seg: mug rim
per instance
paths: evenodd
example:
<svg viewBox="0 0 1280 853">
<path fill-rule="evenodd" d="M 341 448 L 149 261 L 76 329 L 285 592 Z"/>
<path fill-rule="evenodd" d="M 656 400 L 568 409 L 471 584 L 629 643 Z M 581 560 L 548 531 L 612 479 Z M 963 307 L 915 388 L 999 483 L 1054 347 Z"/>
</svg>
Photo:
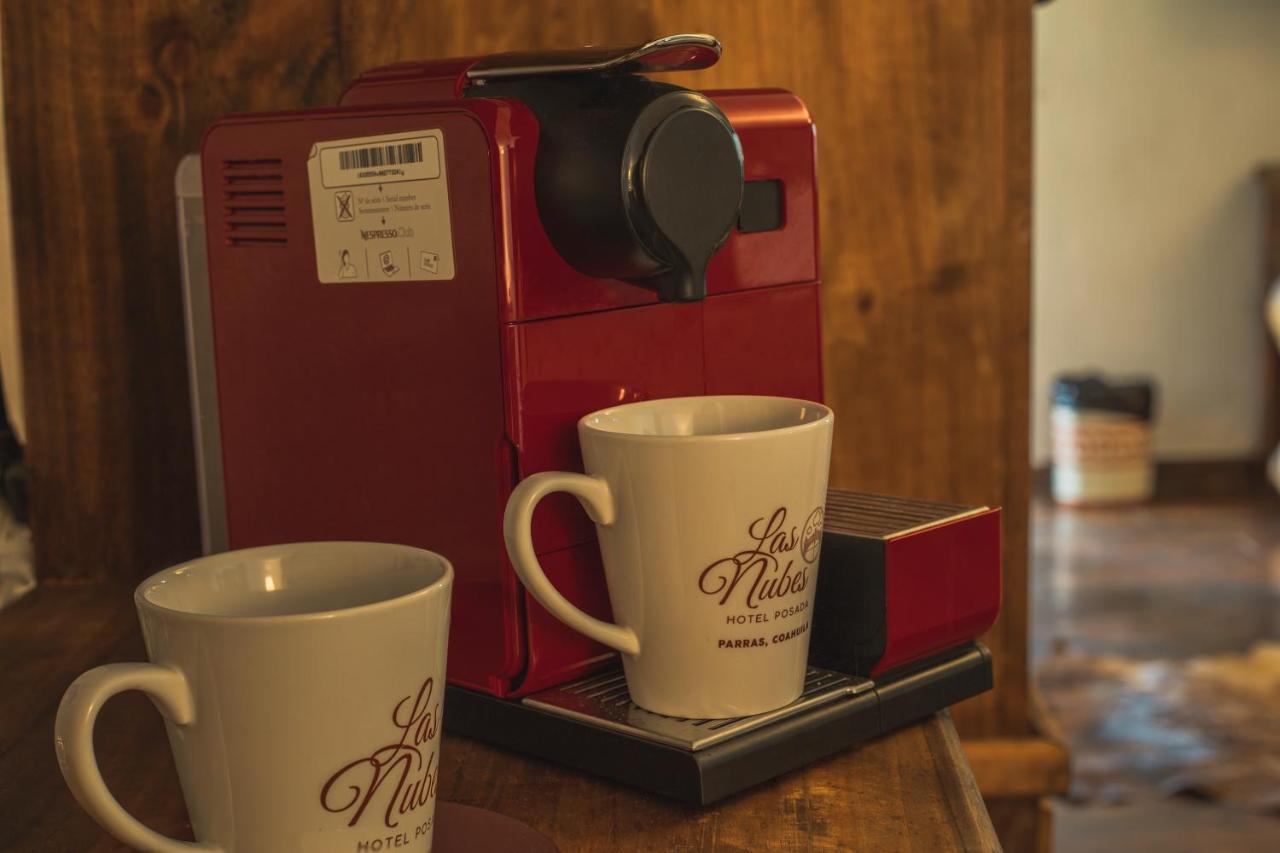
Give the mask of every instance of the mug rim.
<svg viewBox="0 0 1280 853">
<path fill-rule="evenodd" d="M 645 442 L 674 441 L 684 442 L 739 441 L 790 434 L 818 428 L 834 421 L 834 411 L 822 403 L 801 398 L 770 395 L 720 394 L 716 395 L 690 395 L 656 398 L 607 407 L 584 415 L 578 422 L 578 430 L 589 432 L 594 435 L 617 440 Z M 788 403 L 811 407 L 821 410 L 822 414 L 814 420 L 757 430 L 703 434 L 663 435 L 622 432 L 602 428 L 589 423 L 590 419 L 630 409 L 652 406 L 663 403 L 677 403 L 691 400 L 705 401 L 716 400 L 750 400 Z"/>
<path fill-rule="evenodd" d="M 390 610 L 419 599 L 431 597 L 452 587 L 454 571 L 451 561 L 437 552 L 402 544 L 353 540 L 291 542 L 237 549 L 206 555 L 165 568 L 147 577 L 135 588 L 134 601 L 139 610 L 151 611 L 169 618 L 212 625 L 267 626 L 321 622 Z M 352 606 L 296 613 L 255 615 L 200 613 L 180 609 L 155 602 L 147 597 L 147 593 L 174 576 L 200 565 L 235 557 L 252 559 L 256 554 L 303 546 L 316 547 L 352 544 L 385 552 L 397 552 L 433 558 L 443 569 L 439 577 L 430 583 L 395 596 Z"/>
</svg>

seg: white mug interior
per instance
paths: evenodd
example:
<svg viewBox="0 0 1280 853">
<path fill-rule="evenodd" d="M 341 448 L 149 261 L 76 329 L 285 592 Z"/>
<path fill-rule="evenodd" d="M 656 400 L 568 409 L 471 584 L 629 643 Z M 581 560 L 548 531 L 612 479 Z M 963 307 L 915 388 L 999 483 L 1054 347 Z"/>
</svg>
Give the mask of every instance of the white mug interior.
<svg viewBox="0 0 1280 853">
<path fill-rule="evenodd" d="M 831 414 L 826 406 L 806 400 L 779 397 L 732 395 L 658 399 L 628 404 L 598 411 L 585 416 L 580 422 L 582 429 L 619 436 L 644 437 L 715 437 L 721 439 L 738 435 L 748 435 L 800 427 L 819 422 Z"/>
<path fill-rule="evenodd" d="M 141 584 L 136 593 L 138 604 L 196 617 L 251 618 L 314 616 L 381 604 L 416 595 L 424 595 L 447 584 L 452 571 L 447 559 L 431 552 L 407 546 L 379 543 L 347 542 L 310 542 L 259 547 L 205 557 L 156 573 Z"/>
</svg>

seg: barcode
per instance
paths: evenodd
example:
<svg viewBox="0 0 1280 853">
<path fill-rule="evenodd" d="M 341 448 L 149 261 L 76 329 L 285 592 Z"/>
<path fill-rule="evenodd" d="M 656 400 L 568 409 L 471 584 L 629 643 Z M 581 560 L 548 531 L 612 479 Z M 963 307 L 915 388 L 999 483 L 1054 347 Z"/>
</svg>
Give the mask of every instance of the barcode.
<svg viewBox="0 0 1280 853">
<path fill-rule="evenodd" d="M 341 170 L 360 169 L 421 162 L 423 158 L 422 143 L 417 142 L 345 150 L 339 151 L 339 165 Z"/>
</svg>

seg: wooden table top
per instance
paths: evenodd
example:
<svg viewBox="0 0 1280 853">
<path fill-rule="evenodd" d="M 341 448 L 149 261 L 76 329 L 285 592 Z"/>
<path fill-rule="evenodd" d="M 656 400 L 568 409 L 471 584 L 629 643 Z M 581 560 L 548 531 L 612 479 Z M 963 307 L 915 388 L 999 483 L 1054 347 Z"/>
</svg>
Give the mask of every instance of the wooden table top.
<svg viewBox="0 0 1280 853">
<path fill-rule="evenodd" d="M 912 851 L 993 850 L 1000 848 L 948 715 L 942 714 L 707 807 L 686 806 L 463 738 L 447 736 L 442 749 L 441 798 L 485 808 L 517 818 L 554 839 L 562 851 L 747 851 L 824 850 Z M 0 849 L 35 851 L 92 851 L 121 849 L 75 804 L 58 771 L 53 748 L 53 721 L 62 692 L 79 673 L 101 663 L 145 659 L 129 588 L 104 584 L 41 587 L 0 612 Z M 192 837 L 160 717 L 143 695 L 130 692 L 110 701 L 99 716 L 96 741 L 103 776 L 122 805 L 150 827 L 176 837 Z"/>
</svg>

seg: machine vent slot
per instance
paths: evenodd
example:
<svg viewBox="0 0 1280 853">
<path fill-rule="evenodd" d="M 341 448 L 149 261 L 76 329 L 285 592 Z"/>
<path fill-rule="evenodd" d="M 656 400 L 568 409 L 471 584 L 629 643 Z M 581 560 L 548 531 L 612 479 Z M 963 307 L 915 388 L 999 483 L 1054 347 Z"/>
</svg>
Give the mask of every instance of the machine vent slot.
<svg viewBox="0 0 1280 853">
<path fill-rule="evenodd" d="M 232 246 L 249 247 L 283 247 L 288 241 L 282 158 L 258 158 L 254 159 L 231 159 L 223 161 L 222 175 L 224 231 L 227 243 Z"/>
</svg>

